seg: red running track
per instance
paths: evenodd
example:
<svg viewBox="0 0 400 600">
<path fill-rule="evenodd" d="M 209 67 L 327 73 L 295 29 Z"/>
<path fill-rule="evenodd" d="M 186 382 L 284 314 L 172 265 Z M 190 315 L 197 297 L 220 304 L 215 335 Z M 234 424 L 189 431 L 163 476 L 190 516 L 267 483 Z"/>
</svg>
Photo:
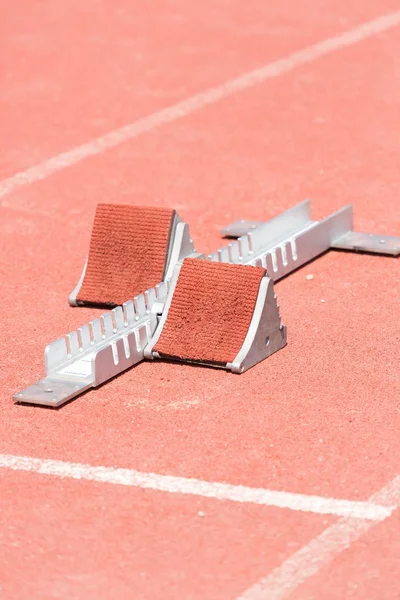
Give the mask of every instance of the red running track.
<svg viewBox="0 0 400 600">
<path fill-rule="evenodd" d="M 289 335 L 288 347 L 240 377 L 223 372 L 173 364 L 143 364 L 57 411 L 12 405 L 11 394 L 42 377 L 44 345 L 98 314 L 94 309 L 69 309 L 66 298 L 78 279 L 86 254 L 95 206 L 99 202 L 120 202 L 176 208 L 188 222 L 199 251 L 211 251 L 220 245 L 219 228 L 240 217 L 264 220 L 310 196 L 317 219 L 350 202 L 354 205 L 357 229 L 400 235 L 398 107 L 400 99 L 400 30 L 393 28 L 236 94 L 0 198 L 0 270 L 1 284 L 0 353 L 0 452 L 117 467 L 331 497 L 364 500 L 399 473 L 400 324 L 398 319 L 400 262 L 383 258 L 331 252 L 278 284 L 276 289 Z M 109 0 L 6 3 L 1 7 L 0 174 L 2 179 L 196 93 L 397 9 L 396 1 L 335 1 L 283 3 L 217 1 L 198 4 L 173 1 L 119 6 Z M 336 520 L 332 517 L 196 498 L 0 469 L 0 598 L 6 600 L 206 599 L 234 599 Z M 292 593 L 292 598 L 391 599 L 399 597 L 398 513 L 393 514 Z"/>
</svg>

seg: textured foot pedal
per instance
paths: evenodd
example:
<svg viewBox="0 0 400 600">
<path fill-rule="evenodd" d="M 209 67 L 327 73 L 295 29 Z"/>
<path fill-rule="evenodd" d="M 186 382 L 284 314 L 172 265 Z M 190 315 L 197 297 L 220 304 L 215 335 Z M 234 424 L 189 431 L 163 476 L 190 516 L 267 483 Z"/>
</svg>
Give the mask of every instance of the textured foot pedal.
<svg viewBox="0 0 400 600">
<path fill-rule="evenodd" d="M 113 306 L 121 305 L 129 299 L 167 279 L 172 273 L 173 267 L 178 260 L 194 251 L 187 226 L 172 209 L 119 205 L 99 204 L 96 210 L 88 258 L 81 277 L 76 287 L 69 297 L 69 304 L 76 306 L 88 305 Z"/>
<path fill-rule="evenodd" d="M 165 358 L 226 368 L 237 373 L 241 373 L 286 345 L 286 328 L 281 325 L 279 310 L 274 292 L 272 279 L 268 278 L 264 268 L 230 264 L 217 263 L 196 259 L 185 259 L 182 264 L 176 265 L 170 285 L 170 292 L 157 329 L 151 341 L 144 351 L 145 358 Z"/>
</svg>

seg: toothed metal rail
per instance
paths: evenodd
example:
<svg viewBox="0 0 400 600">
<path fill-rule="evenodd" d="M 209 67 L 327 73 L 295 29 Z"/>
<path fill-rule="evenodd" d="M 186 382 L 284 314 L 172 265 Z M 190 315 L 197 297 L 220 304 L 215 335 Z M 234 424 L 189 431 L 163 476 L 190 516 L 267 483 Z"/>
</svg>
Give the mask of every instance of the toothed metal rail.
<svg viewBox="0 0 400 600">
<path fill-rule="evenodd" d="M 16 401 L 57 407 L 77 396 L 92 387 L 96 387 L 143 360 L 143 351 L 151 339 L 157 326 L 157 317 L 155 309 L 158 303 L 164 304 L 168 293 L 168 282 L 163 282 L 153 288 L 96 319 L 48 345 L 45 351 L 45 377 L 13 397 Z"/>
<path fill-rule="evenodd" d="M 221 233 L 226 237 L 238 238 L 225 247 L 208 256 L 211 261 L 232 262 L 265 267 L 272 280 L 277 281 L 331 248 L 396 256 L 400 255 L 400 238 L 353 232 L 353 209 L 351 205 L 346 206 L 328 217 L 320 221 L 311 221 L 310 210 L 310 202 L 306 200 L 289 210 L 266 223 L 247 221 L 238 221 L 225 228 Z"/>
</svg>

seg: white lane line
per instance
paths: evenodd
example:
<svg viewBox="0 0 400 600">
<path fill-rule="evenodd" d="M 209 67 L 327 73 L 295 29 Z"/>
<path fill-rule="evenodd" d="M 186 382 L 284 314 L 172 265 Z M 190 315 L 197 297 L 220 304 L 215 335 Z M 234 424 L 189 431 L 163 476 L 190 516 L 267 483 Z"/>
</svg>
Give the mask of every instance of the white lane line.
<svg viewBox="0 0 400 600">
<path fill-rule="evenodd" d="M 206 90 L 176 104 L 161 110 L 94 139 L 84 144 L 62 153 L 24 171 L 18 173 L 0 182 L 0 198 L 22 187 L 44 179 L 53 173 L 69 167 L 87 158 L 98 154 L 123 143 L 157 127 L 184 117 L 221 100 L 237 92 L 250 88 L 267 80 L 281 75 L 333 52 L 352 45 L 379 33 L 386 31 L 400 24 L 400 11 L 395 11 L 370 21 L 365 22 L 354 28 L 305 48 L 288 56 L 241 75 L 218 86 Z"/>
<path fill-rule="evenodd" d="M 20 471 L 27 471 L 64 478 L 81 479 L 113 484 L 143 488 L 172 493 L 187 494 L 216 499 L 244 503 L 251 503 L 313 513 L 352 517 L 376 521 L 383 520 L 391 514 L 393 507 L 369 502 L 352 501 L 256 488 L 171 476 L 136 471 L 131 469 L 95 466 L 46 459 L 0 454 L 0 467 Z"/>
<path fill-rule="evenodd" d="M 301 585 L 308 579 L 315 575 L 341 552 L 347 549 L 364 534 L 375 525 L 376 521 L 361 520 L 356 518 L 343 518 L 326 529 L 319 535 L 291 556 L 262 580 L 258 582 L 241 595 L 237 600 L 285 600 Z M 400 474 L 386 486 L 369 498 L 368 503 L 400 507 Z"/>
</svg>

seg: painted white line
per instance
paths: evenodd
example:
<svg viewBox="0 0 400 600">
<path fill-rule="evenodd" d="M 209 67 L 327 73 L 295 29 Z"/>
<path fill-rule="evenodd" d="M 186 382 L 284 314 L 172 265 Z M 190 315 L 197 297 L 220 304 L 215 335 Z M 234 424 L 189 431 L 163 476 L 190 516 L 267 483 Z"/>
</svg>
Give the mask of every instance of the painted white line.
<svg viewBox="0 0 400 600">
<path fill-rule="evenodd" d="M 250 503 L 312 513 L 344 516 L 375 521 L 383 520 L 391 514 L 393 507 L 370 502 L 352 501 L 256 488 L 212 482 L 195 479 L 147 473 L 129 469 L 97 466 L 38 458 L 0 454 L 0 468 L 4 468 L 19 471 L 28 471 L 63 478 L 81 479 L 106 483 L 136 487 L 172 493 L 187 494 L 210 498 L 218 500 L 225 500 L 242 503 Z"/>
<path fill-rule="evenodd" d="M 376 521 L 369 521 L 352 518 L 342 518 L 336 523 L 327 528 L 318 536 L 286 560 L 266 577 L 254 585 L 241 595 L 237 600 L 285 600 L 302 584 L 308 579 L 315 575 L 341 552 L 347 549 L 364 534 L 375 525 Z M 375 504 L 400 507 L 400 475 L 371 497 L 368 502 Z"/>
<path fill-rule="evenodd" d="M 206 90 L 176 104 L 161 110 L 94 139 L 82 145 L 60 154 L 24 171 L 18 173 L 0 182 L 0 198 L 22 187 L 44 179 L 53 173 L 69 167 L 91 156 L 96 155 L 167 123 L 177 120 L 219 101 L 237 92 L 247 89 L 288 72 L 300 66 L 311 62 L 321 57 L 354 44 L 397 26 L 400 22 L 400 11 L 395 11 L 370 21 L 365 22 L 354 28 L 305 48 L 286 57 L 270 63 L 226 82 L 216 87 Z"/>
</svg>

